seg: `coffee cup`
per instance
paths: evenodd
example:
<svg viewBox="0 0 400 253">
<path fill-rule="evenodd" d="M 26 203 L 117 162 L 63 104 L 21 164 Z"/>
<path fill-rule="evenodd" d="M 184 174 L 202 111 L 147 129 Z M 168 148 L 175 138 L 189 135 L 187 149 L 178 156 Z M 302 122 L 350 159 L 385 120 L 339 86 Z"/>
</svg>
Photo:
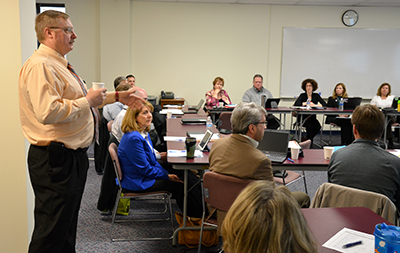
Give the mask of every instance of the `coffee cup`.
<svg viewBox="0 0 400 253">
<path fill-rule="evenodd" d="M 330 147 L 326 146 L 324 148 L 324 159 L 329 160 L 331 159 L 332 154 L 334 150 L 334 147 Z"/>
<path fill-rule="evenodd" d="M 185 139 L 185 143 L 187 154 L 187 158 L 191 159 L 195 158 L 194 157 L 196 146 L 196 138 L 192 137 L 188 137 Z"/>
<path fill-rule="evenodd" d="M 224 103 L 223 102 L 219 102 L 219 106 L 220 108 L 224 107 Z"/>
<path fill-rule="evenodd" d="M 167 111 L 167 117 L 168 119 L 172 118 L 172 112 L 171 111 Z"/>
<path fill-rule="evenodd" d="M 105 84 L 100 82 L 92 82 L 92 86 L 93 90 L 98 90 L 96 89 L 104 88 Z"/>
<path fill-rule="evenodd" d="M 291 147 L 291 157 L 293 160 L 297 160 L 299 156 L 300 148 L 301 147 Z"/>
</svg>

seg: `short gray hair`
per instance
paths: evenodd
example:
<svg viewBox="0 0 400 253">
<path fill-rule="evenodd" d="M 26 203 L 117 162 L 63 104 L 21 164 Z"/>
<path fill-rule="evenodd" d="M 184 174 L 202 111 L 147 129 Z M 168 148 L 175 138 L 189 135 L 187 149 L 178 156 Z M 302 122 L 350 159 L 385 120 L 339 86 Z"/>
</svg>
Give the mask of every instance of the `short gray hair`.
<svg viewBox="0 0 400 253">
<path fill-rule="evenodd" d="M 263 115 L 267 116 L 267 113 L 265 109 L 259 105 L 257 105 L 253 102 L 248 103 L 246 102 L 242 102 L 237 105 L 233 111 L 231 118 L 231 122 L 233 133 L 239 134 L 245 134 L 248 132 L 248 128 L 250 124 L 254 124 L 260 121 L 262 116 Z"/>
</svg>

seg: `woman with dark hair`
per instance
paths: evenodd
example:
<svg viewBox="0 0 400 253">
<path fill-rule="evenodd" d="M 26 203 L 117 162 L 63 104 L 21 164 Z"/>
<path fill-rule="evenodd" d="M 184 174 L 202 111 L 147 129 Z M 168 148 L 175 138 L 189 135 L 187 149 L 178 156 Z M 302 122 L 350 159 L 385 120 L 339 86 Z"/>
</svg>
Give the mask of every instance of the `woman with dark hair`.
<svg viewBox="0 0 400 253">
<path fill-rule="evenodd" d="M 213 89 L 209 91 L 205 94 L 206 100 L 206 105 L 209 106 L 218 106 L 220 102 L 224 103 L 224 105 L 231 104 L 231 100 L 230 99 L 227 92 L 223 89 L 224 85 L 224 79 L 221 77 L 216 77 L 213 82 Z"/>
<path fill-rule="evenodd" d="M 325 122 L 326 124 L 330 124 L 338 126 L 342 127 L 341 128 L 341 144 L 343 145 L 347 145 L 351 144 L 354 139 L 354 137 L 352 131 L 352 127 L 351 120 L 349 119 L 338 119 L 337 116 L 342 117 L 340 118 L 349 117 L 349 115 L 328 115 Z M 327 106 L 329 107 L 333 107 L 337 108 L 339 104 L 339 100 L 348 97 L 346 89 L 346 86 L 342 83 L 337 83 L 334 89 L 332 96 L 329 97 Z"/>
<path fill-rule="evenodd" d="M 307 100 L 311 100 L 310 101 L 311 108 L 316 106 L 319 107 L 323 106 L 326 107 L 327 105 L 325 101 L 321 98 L 319 94 L 314 92 L 318 89 L 318 83 L 313 79 L 305 79 L 302 83 L 301 87 L 305 92 L 300 94 L 296 101 L 295 100 L 294 106 L 306 106 Z M 320 130 L 321 126 L 315 115 L 303 115 L 303 121 L 304 119 L 303 125 L 306 129 L 307 135 L 307 139 L 313 140 L 316 134 L 317 135 Z"/>
</svg>

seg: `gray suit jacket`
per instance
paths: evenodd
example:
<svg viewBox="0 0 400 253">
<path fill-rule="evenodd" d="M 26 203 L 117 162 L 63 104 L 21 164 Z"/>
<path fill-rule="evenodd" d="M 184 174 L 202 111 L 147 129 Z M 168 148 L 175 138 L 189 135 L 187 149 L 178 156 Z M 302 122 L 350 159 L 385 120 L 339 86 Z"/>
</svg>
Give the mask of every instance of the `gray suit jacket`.
<svg viewBox="0 0 400 253">
<path fill-rule="evenodd" d="M 383 149 L 374 141 L 363 139 L 357 139 L 352 144 L 333 153 L 328 169 L 328 182 L 359 189 L 383 194 L 389 198 L 399 209 L 400 205 L 400 158 L 395 156 Z"/>
</svg>

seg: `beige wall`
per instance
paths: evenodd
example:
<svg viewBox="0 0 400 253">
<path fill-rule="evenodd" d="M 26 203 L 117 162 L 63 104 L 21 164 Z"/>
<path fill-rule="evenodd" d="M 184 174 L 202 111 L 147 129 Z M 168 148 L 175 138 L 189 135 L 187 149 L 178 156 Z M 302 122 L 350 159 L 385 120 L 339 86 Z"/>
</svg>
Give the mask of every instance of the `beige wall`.
<svg viewBox="0 0 400 253">
<path fill-rule="evenodd" d="M 0 173 L 0 197 L 2 204 L 0 211 L 1 220 L 0 241 L 0 252 L 26 252 L 28 240 L 27 221 L 27 208 L 26 179 L 24 141 L 19 121 L 18 100 L 17 85 L 18 87 L 18 75 L 21 64 L 21 47 L 20 36 L 19 1 L 0 1 L 0 9 L 3 10 L 0 20 L 3 25 L 2 32 L 7 39 L 1 40 L 0 45 L 2 49 L 1 53 L 0 64 L 1 73 L 0 82 L 3 92 L 2 98 L 0 101 L 0 106 L 2 109 L 2 129 L 0 153 L 1 168 Z"/>
</svg>

